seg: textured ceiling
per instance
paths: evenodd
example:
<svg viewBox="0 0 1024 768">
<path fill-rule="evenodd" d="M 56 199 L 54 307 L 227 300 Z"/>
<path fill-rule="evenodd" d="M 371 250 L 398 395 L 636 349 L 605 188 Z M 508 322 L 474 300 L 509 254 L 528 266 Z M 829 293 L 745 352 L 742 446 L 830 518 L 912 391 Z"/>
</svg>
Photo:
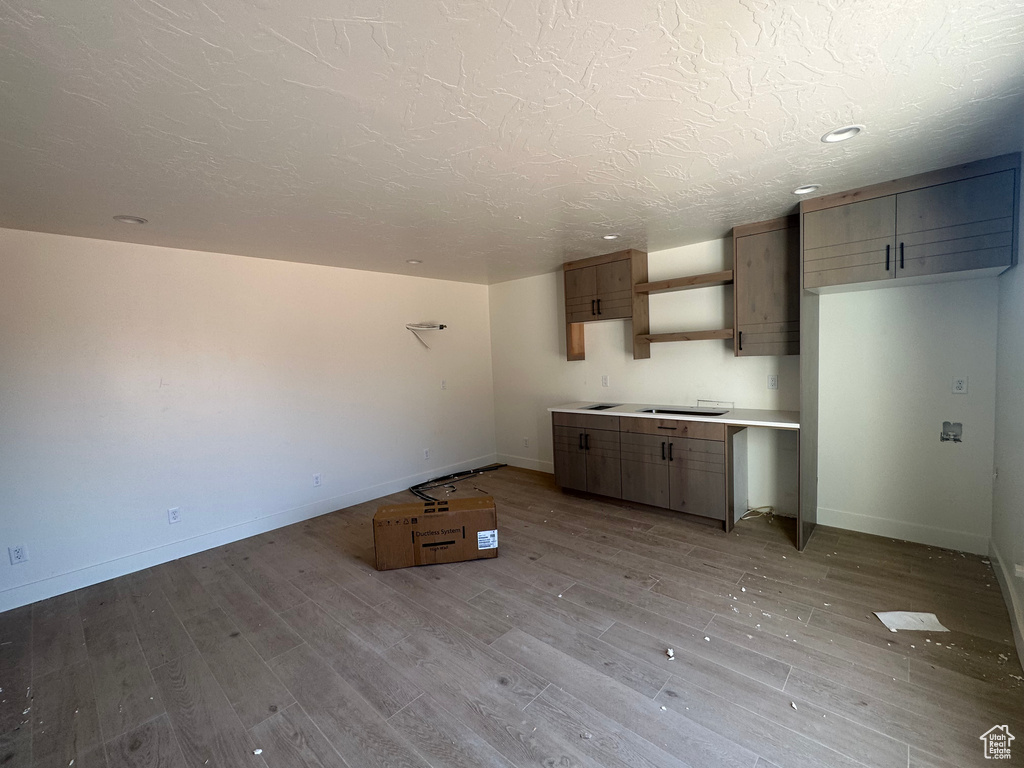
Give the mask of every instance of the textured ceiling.
<svg viewBox="0 0 1024 768">
<path fill-rule="evenodd" d="M 1022 148 L 1024 106 L 1024 5 L 1018 0 L 984 2 L 704 0 L 672 3 L 643 0 L 329 2 L 325 0 L 0 0 L 0 226 L 486 283 L 551 271 L 563 261 L 629 247 L 656 250 L 720 236 L 737 224 L 783 215 L 795 206 L 794 186 L 817 181 L 827 193 Z M 820 143 L 823 132 L 846 123 L 866 123 L 863 136 L 838 146 Z M 114 214 L 135 214 L 151 220 L 144 228 L 115 223 Z M 610 231 L 623 236 L 612 245 L 599 238 Z"/>
</svg>

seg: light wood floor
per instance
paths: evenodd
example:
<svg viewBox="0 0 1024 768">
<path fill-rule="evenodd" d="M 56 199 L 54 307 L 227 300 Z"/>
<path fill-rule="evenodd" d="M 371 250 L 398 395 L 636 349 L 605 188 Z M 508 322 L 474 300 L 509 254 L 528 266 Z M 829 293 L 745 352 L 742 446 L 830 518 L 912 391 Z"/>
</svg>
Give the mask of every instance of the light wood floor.
<svg viewBox="0 0 1024 768">
<path fill-rule="evenodd" d="M 1007 615 L 991 567 L 984 558 L 819 527 L 804 554 L 794 550 L 786 524 L 744 520 L 731 535 L 662 511 L 560 493 L 547 475 L 508 468 L 460 483 L 458 495 L 494 494 L 499 511 L 499 559 L 378 573 L 372 567 L 371 517 L 375 501 L 0 615 L 0 767 L 217 767 L 535 766 L 796 767 L 985 765 L 980 734 L 1006 722 L 1018 738 L 1015 764 L 1024 764 L 1024 690 Z M 899 609 L 935 612 L 951 633 L 889 633 L 870 612 Z M 406 492 L 387 500 L 413 500 Z"/>
</svg>

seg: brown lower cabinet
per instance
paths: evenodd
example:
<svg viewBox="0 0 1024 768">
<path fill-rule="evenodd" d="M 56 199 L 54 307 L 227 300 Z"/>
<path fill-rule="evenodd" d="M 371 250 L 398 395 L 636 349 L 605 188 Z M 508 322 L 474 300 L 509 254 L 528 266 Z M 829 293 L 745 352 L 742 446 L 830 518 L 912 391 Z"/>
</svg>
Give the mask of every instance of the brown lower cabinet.
<svg viewBox="0 0 1024 768">
<path fill-rule="evenodd" d="M 555 479 L 560 486 L 675 510 L 724 521 L 727 512 L 725 425 L 686 421 L 553 413 Z"/>
<path fill-rule="evenodd" d="M 562 487 L 620 498 L 621 494 L 620 454 L 618 424 L 618 417 L 604 417 L 600 425 L 610 427 L 606 429 L 587 426 L 586 420 L 603 418 L 568 414 L 553 414 L 563 417 L 561 425 L 554 419 L 553 428 L 554 458 L 556 479 Z"/>
</svg>

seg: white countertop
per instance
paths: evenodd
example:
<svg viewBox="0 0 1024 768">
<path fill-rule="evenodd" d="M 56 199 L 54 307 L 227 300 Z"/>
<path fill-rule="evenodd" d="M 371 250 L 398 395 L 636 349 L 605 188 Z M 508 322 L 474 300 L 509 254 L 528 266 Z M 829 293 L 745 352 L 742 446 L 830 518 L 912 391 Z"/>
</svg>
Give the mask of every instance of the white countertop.
<svg viewBox="0 0 1024 768">
<path fill-rule="evenodd" d="M 634 403 L 622 403 L 604 410 L 588 410 L 587 407 L 601 403 L 595 401 L 583 401 L 550 407 L 548 412 L 559 412 L 595 415 L 624 416 L 655 419 L 722 423 L 735 426 L 762 427 L 796 430 L 800 428 L 799 411 L 787 411 L 748 409 L 731 409 L 722 415 L 685 415 L 661 413 L 642 413 L 637 411 L 648 408 L 684 409 L 693 406 Z M 610 400 L 602 402 L 616 403 Z"/>
</svg>

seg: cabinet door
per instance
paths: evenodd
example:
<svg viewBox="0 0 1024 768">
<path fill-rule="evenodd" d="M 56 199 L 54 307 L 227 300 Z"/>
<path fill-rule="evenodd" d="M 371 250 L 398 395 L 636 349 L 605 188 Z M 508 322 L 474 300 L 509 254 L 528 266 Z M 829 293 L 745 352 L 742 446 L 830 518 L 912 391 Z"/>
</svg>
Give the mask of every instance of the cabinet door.
<svg viewBox="0 0 1024 768">
<path fill-rule="evenodd" d="M 802 217 L 803 237 L 803 267 L 805 288 L 811 289 L 856 283 L 864 283 L 892 278 L 895 274 L 896 196 L 891 195 L 805 213 Z"/>
<path fill-rule="evenodd" d="M 614 319 L 631 317 L 632 311 L 632 289 L 631 262 L 627 259 L 607 263 L 596 266 L 596 291 L 598 302 L 596 306 L 597 319 Z"/>
<path fill-rule="evenodd" d="M 615 431 L 588 429 L 585 435 L 586 473 L 586 490 L 593 493 L 621 499 L 621 478 L 619 432 Z"/>
<path fill-rule="evenodd" d="M 776 355 L 799 354 L 799 228 L 795 226 L 761 233 L 737 237 L 735 244 L 735 269 L 734 273 L 737 341 L 735 347 L 735 356 Z"/>
<path fill-rule="evenodd" d="M 918 276 L 997 267 L 1009 267 L 1012 263 L 1012 251 L 1016 173 L 1013 169 L 987 175 L 928 187 L 897 195 L 897 277 Z"/>
<path fill-rule="evenodd" d="M 585 431 L 580 428 L 555 425 L 553 429 L 553 452 L 555 481 L 561 487 L 583 491 L 587 490 L 587 468 L 586 453 L 584 449 L 584 441 Z"/>
<path fill-rule="evenodd" d="M 592 266 L 568 270 L 564 273 L 565 285 L 565 301 L 566 319 L 568 323 L 584 322 L 596 319 L 597 279 L 597 267 Z"/>
<path fill-rule="evenodd" d="M 669 507 L 669 485 L 667 455 L 668 437 L 655 435 L 624 432 L 620 434 L 622 498 L 631 501 L 665 508 Z"/>
<path fill-rule="evenodd" d="M 725 521 L 726 509 L 725 443 L 721 441 L 682 439 L 674 441 L 669 466 L 670 488 L 670 509 Z"/>
</svg>

